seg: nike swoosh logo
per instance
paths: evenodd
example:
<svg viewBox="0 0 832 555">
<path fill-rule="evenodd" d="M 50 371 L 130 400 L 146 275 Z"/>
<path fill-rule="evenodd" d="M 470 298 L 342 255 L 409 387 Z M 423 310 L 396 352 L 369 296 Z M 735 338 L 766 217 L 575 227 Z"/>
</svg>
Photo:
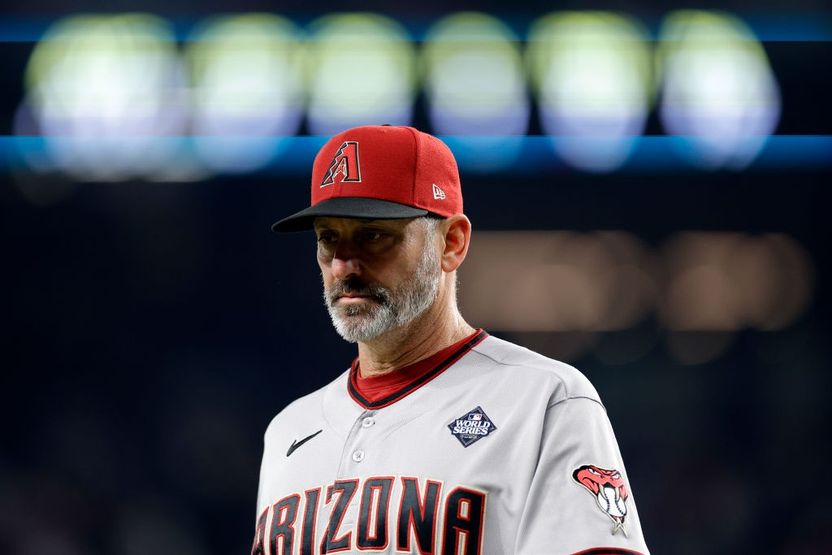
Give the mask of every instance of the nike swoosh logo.
<svg viewBox="0 0 832 555">
<path fill-rule="evenodd" d="M 299 441 L 295 440 L 293 442 L 288 449 L 286 455 L 288 457 L 298 448 L 322 432 L 322 429 L 306 437 Z"/>
</svg>

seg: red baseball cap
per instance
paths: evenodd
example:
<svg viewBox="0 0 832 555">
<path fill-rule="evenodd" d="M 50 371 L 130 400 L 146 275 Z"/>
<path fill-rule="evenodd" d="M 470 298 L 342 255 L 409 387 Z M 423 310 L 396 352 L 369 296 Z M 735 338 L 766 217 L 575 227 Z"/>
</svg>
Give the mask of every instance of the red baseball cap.
<svg viewBox="0 0 832 555">
<path fill-rule="evenodd" d="M 280 232 L 311 229 L 315 218 L 320 216 L 375 219 L 392 219 L 418 217 L 430 214 L 446 217 L 462 212 L 463 204 L 458 168 L 452 153 L 444 143 L 435 137 L 411 127 L 382 125 L 357 127 L 343 132 L 331 138 L 319 151 L 313 165 L 311 188 L 311 206 L 273 224 L 272 230 Z"/>
</svg>

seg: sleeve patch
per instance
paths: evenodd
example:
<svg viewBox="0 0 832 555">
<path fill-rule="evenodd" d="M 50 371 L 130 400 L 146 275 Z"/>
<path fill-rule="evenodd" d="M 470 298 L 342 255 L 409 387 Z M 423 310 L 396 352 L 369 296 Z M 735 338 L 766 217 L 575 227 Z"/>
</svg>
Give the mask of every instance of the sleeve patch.
<svg viewBox="0 0 832 555">
<path fill-rule="evenodd" d="M 598 506 L 613 522 L 612 533 L 614 535 L 621 531 L 626 538 L 627 533 L 624 527 L 627 510 L 626 503 L 629 497 L 628 489 L 620 472 L 614 469 L 606 469 L 593 465 L 583 465 L 573 471 L 572 476 L 576 483 L 584 487 L 595 499 Z M 595 553 L 599 555 L 607 551 L 592 551 L 583 553 Z M 631 553 L 625 550 L 620 553 Z"/>
</svg>

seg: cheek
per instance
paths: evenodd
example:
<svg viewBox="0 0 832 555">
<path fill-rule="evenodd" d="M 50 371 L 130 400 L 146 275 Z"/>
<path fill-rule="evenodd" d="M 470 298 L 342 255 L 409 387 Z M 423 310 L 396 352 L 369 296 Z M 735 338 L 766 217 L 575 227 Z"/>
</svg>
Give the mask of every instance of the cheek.
<svg viewBox="0 0 832 555">
<path fill-rule="evenodd" d="M 404 260 L 399 260 L 397 264 L 387 269 L 379 279 L 394 289 L 400 289 L 416 278 L 416 271 L 418 267 L 418 262 L 411 259 Z"/>
<path fill-rule="evenodd" d="M 316 250 L 316 259 L 318 263 L 321 267 L 328 264 L 331 259 L 331 255 L 319 246 Z"/>
<path fill-rule="evenodd" d="M 332 282 L 332 274 L 329 265 L 318 259 L 318 264 L 320 271 L 323 284 L 326 286 Z"/>
</svg>

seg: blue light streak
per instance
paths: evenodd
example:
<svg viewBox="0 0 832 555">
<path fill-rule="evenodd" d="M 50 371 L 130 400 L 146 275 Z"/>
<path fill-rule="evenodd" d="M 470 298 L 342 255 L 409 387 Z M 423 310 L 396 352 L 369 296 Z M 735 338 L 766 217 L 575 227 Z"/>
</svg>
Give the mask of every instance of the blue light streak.
<svg viewBox="0 0 832 555">
<path fill-rule="evenodd" d="M 769 137 L 759 156 L 742 172 L 769 171 L 808 172 L 832 168 L 832 135 L 779 135 Z M 683 137 L 657 136 L 633 137 L 634 145 L 633 152 L 627 163 L 611 174 L 634 173 L 650 174 L 659 173 L 713 173 L 696 166 L 684 153 L 694 139 Z M 499 169 L 479 170 L 466 162 L 465 156 L 460 156 L 460 170 L 464 173 L 485 173 L 491 175 L 535 175 L 565 172 L 580 173 L 560 160 L 555 153 L 554 144 L 563 138 L 540 136 L 504 137 L 520 146 L 518 155 L 511 163 Z M 315 155 L 328 138 L 319 136 L 293 136 L 278 139 L 276 148 L 280 151 L 267 167 L 255 172 L 252 176 L 297 176 L 308 175 Z M 29 159 L 49 159 L 50 141 L 69 141 L 74 139 L 2 136 L 0 140 L 0 168 L 7 170 L 27 171 Z M 441 136 L 453 150 L 471 152 L 482 146 L 493 145 L 494 137 Z M 187 148 L 186 153 L 198 159 L 194 148 L 200 137 L 185 137 Z M 178 145 L 183 137 L 161 137 L 156 139 L 162 147 L 166 142 Z"/>
</svg>

